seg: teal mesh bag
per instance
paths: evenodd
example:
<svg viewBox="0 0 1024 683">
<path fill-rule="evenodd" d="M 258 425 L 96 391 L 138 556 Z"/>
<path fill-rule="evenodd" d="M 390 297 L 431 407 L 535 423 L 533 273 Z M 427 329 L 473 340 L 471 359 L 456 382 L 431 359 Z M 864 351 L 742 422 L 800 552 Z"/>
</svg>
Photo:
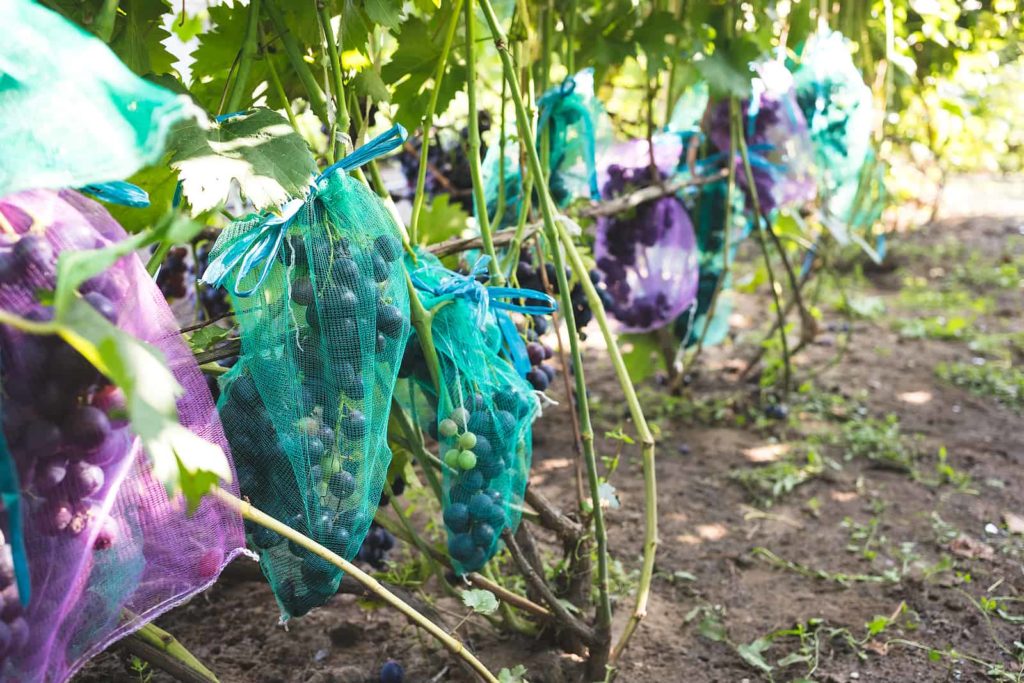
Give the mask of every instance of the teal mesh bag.
<svg viewBox="0 0 1024 683">
<path fill-rule="evenodd" d="M 861 214 L 858 198 L 863 170 L 872 157 L 871 142 L 873 111 L 872 94 L 853 61 L 848 41 L 841 33 L 823 30 L 810 37 L 801 52 L 800 63 L 793 75 L 797 101 L 808 124 L 815 157 L 815 169 L 822 195 L 825 222 L 842 244 L 848 241 L 845 228 L 849 224 L 863 223 L 871 214 Z"/>
<path fill-rule="evenodd" d="M 0 2 L 0 26 L 4 26 L 4 38 L 0 47 L 0 180 L 0 197 L 25 189 L 77 187 L 121 179 L 160 159 L 171 125 L 198 111 L 185 96 L 178 96 L 133 74 L 102 41 L 37 3 L 19 0 Z"/>
<path fill-rule="evenodd" d="M 597 170 L 598 144 L 603 149 L 611 143 L 611 125 L 600 101 L 595 95 L 593 69 L 589 68 L 566 78 L 560 85 L 545 92 L 537 101 L 539 111 L 538 132 L 547 132 L 548 152 L 549 186 L 553 199 L 561 206 L 579 197 L 588 197 L 596 201 L 601 199 Z"/>
<path fill-rule="evenodd" d="M 392 455 L 387 443 L 387 424 L 399 364 L 409 332 L 409 306 L 398 227 L 380 198 L 346 172 L 401 144 L 405 131 L 397 126 L 323 172 L 306 199 L 289 202 L 280 215 L 250 215 L 235 222 L 217 239 L 204 281 L 227 285 L 241 330 L 242 351 L 239 361 L 223 379 L 219 411 L 236 460 L 241 492 L 259 508 L 349 560 L 356 555 L 374 517 Z M 334 566 L 272 532 L 254 526 L 247 529 L 249 543 L 259 551 L 262 567 L 286 617 L 302 615 L 327 601 L 336 591 L 342 575 Z"/>
<path fill-rule="evenodd" d="M 413 372 L 415 387 L 426 397 L 419 410 L 421 421 L 424 403 L 433 408 L 436 431 L 443 467 L 443 515 L 453 567 L 460 574 L 479 570 L 498 550 L 501 532 L 518 528 L 532 457 L 532 424 L 540 404 L 530 384 L 500 355 L 504 336 L 501 326 L 502 307 L 528 311 L 533 309 L 497 301 L 499 297 L 549 300 L 535 291 L 484 287 L 473 275 L 465 276 L 446 270 L 433 255 L 420 254 L 416 265 L 408 264 L 411 276 L 425 306 L 431 308 L 447 301 L 433 316 L 432 335 L 439 362 L 440 392 L 420 373 Z M 416 410 L 416 396 L 407 393 L 403 399 Z M 412 356 L 418 343 L 414 338 L 409 350 Z M 486 257 L 479 260 L 486 272 Z"/>
<path fill-rule="evenodd" d="M 508 136 L 503 147 L 500 140 L 489 146 L 483 160 L 481 170 L 483 178 L 485 201 L 489 217 L 498 217 L 496 229 L 508 228 L 516 225 L 524 191 L 522 175 L 519 160 L 519 146 L 512 136 Z M 504 196 L 500 191 L 504 185 Z"/>
</svg>

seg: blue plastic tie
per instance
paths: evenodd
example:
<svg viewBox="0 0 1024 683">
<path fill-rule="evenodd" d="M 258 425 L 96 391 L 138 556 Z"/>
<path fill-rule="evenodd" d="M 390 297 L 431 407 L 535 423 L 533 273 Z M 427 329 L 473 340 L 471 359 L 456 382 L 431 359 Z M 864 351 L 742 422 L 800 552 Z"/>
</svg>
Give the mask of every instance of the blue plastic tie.
<svg viewBox="0 0 1024 683">
<path fill-rule="evenodd" d="M 22 605 L 27 606 L 31 596 L 31 581 L 24 539 L 20 489 L 17 471 L 5 436 L 0 429 L 0 497 L 7 512 L 9 541 L 11 546 L 15 577 L 19 598 Z"/>
<path fill-rule="evenodd" d="M 410 274 L 410 278 L 416 288 L 440 299 L 463 298 L 475 307 L 477 328 L 484 329 L 488 313 L 492 308 L 502 339 L 502 348 L 518 373 L 525 378 L 531 366 L 524 342 L 508 312 L 515 312 L 532 315 L 549 314 L 558 310 L 557 301 L 547 294 L 533 289 L 502 287 L 487 287 L 476 278 L 488 273 L 489 256 L 484 255 L 477 259 L 469 275 L 463 275 L 442 267 L 425 266 Z M 423 274 L 439 271 L 443 273 L 437 284 L 433 285 L 424 280 Z M 514 304 L 517 299 L 544 302 L 543 305 Z"/>
<path fill-rule="evenodd" d="M 407 136 L 407 129 L 396 123 L 391 129 L 371 140 L 314 178 L 313 185 L 305 199 L 294 199 L 283 205 L 279 213 L 263 212 L 261 221 L 256 227 L 240 236 L 210 263 L 201 281 L 213 287 L 225 286 L 235 296 L 244 298 L 252 295 L 262 286 L 269 274 L 289 228 L 300 210 L 315 201 L 329 176 L 337 170 L 350 171 L 400 146 Z M 249 289 L 238 290 L 240 282 L 263 264 L 256 282 Z M 230 284 L 226 284 L 233 272 L 235 277 Z"/>
<path fill-rule="evenodd" d="M 113 181 L 109 182 L 89 184 L 79 189 L 83 192 L 103 201 L 133 208 L 144 208 L 150 206 L 150 199 L 148 193 L 136 185 L 123 181 Z"/>
</svg>

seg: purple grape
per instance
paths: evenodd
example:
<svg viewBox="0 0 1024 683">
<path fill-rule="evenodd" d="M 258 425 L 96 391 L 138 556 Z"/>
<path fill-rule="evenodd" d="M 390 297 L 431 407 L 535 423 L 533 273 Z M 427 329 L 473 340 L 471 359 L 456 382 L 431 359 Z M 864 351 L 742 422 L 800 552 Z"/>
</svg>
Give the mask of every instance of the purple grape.
<svg viewBox="0 0 1024 683">
<path fill-rule="evenodd" d="M 110 299 L 109 299 L 102 293 L 94 291 L 84 295 L 84 299 L 98 312 L 111 323 L 117 323 L 118 313 L 117 309 Z"/>
<path fill-rule="evenodd" d="M 91 405 L 105 413 L 113 425 L 123 425 L 127 423 L 127 411 L 126 398 L 122 389 L 113 385 L 108 385 L 96 393 L 91 402 Z"/>
<path fill-rule="evenodd" d="M 308 306 L 314 301 L 314 291 L 311 279 L 305 275 L 294 280 L 292 284 L 291 295 L 292 301 L 301 306 Z"/>
<path fill-rule="evenodd" d="M 52 418 L 63 418 L 73 406 L 76 397 L 62 384 L 62 378 L 54 377 L 47 381 L 40 387 L 35 399 L 35 405 L 39 413 Z"/>
<path fill-rule="evenodd" d="M 10 623 L 22 615 L 23 609 L 16 586 L 12 584 L 0 592 L 0 599 L 2 599 L 2 612 L 0 612 L 0 618 L 4 622 Z"/>
<path fill-rule="evenodd" d="M 21 268 L 19 263 L 12 251 L 4 251 L 0 253 L 0 284 L 8 284 L 16 281 L 21 275 Z"/>
<path fill-rule="evenodd" d="M 51 455 L 58 450 L 62 442 L 62 432 L 54 423 L 41 419 L 30 421 L 26 426 L 22 447 L 30 457 L 43 458 Z"/>
<path fill-rule="evenodd" d="M 39 463 L 35 472 L 34 483 L 36 491 L 40 493 L 46 493 L 58 487 L 65 479 L 67 474 L 68 466 L 67 460 L 63 458 L 57 457 Z"/>
<path fill-rule="evenodd" d="M 55 257 L 54 250 L 46 239 L 40 235 L 32 234 L 23 236 L 13 248 L 13 254 L 21 268 L 33 267 L 44 272 L 48 272 L 51 264 Z"/>
<path fill-rule="evenodd" d="M 18 651 L 25 647 L 29 639 L 29 627 L 25 618 L 20 617 L 10 622 L 10 627 L 12 635 L 11 646 L 11 651 Z"/>
<path fill-rule="evenodd" d="M 13 638 L 12 630 L 8 624 L 0 621 L 0 657 L 6 656 L 6 654 L 10 651 Z"/>
<path fill-rule="evenodd" d="M 527 373 L 526 378 L 527 380 L 535 390 L 544 391 L 549 387 L 550 380 L 546 372 L 545 372 L 539 367 L 534 367 Z"/>
<path fill-rule="evenodd" d="M 108 465 L 123 455 L 130 446 L 130 440 L 122 438 L 108 438 L 98 447 L 87 452 L 84 457 L 84 460 L 94 465 L 102 467 Z"/>
<path fill-rule="evenodd" d="M 88 497 L 103 487 L 105 479 L 104 470 L 100 467 L 84 461 L 75 461 L 68 466 L 67 477 L 68 483 L 73 491 L 83 498 Z"/>
<path fill-rule="evenodd" d="M 110 423 L 105 413 L 98 408 L 91 406 L 81 406 L 69 418 L 67 425 L 69 440 L 72 444 L 87 449 L 92 449 L 102 444 L 111 430 Z"/>
<path fill-rule="evenodd" d="M 544 346 L 537 342 L 531 342 L 526 345 L 527 353 L 530 363 L 535 366 L 541 363 L 545 357 Z"/>
<path fill-rule="evenodd" d="M 380 683 L 403 683 L 404 679 L 404 669 L 396 660 L 388 660 L 381 668 L 379 677 Z"/>
</svg>

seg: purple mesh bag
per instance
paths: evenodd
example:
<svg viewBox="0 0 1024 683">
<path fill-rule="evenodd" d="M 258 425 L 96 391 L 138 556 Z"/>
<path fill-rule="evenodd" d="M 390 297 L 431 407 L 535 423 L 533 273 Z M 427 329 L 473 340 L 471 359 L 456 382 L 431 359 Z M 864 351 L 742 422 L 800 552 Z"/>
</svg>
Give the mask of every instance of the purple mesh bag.
<svg viewBox="0 0 1024 683">
<path fill-rule="evenodd" d="M 752 97 L 741 104 L 752 171 L 761 209 L 766 215 L 777 208 L 802 204 L 814 200 L 817 195 L 817 184 L 812 173 L 813 149 L 806 120 L 797 102 L 791 76 L 785 67 L 774 61 L 757 66 L 759 75 L 752 83 Z M 727 101 L 721 101 L 712 110 L 709 137 L 719 150 L 727 156 L 729 147 L 729 110 Z M 747 178 L 738 154 L 735 161 L 738 182 L 743 189 L 748 187 Z"/>
<path fill-rule="evenodd" d="M 4 430 L 21 481 L 22 513 L 31 581 L 31 600 L 23 609 L 13 583 L 0 590 L 0 681 L 64 681 L 102 649 L 213 583 L 223 567 L 245 547 L 241 519 L 211 499 L 204 500 L 190 517 L 181 498 L 168 499 L 163 486 L 151 476 L 148 459 L 124 419 L 122 394 L 58 337 L 27 335 L 6 326 L 0 328 Z M 125 232 L 100 205 L 72 191 L 32 190 L 0 199 L 0 308 L 29 318 L 46 319 L 49 310 L 37 302 L 37 291 L 53 289 L 57 255 L 62 251 L 104 247 L 125 237 Z M 137 256 L 132 254 L 81 287 L 86 300 L 124 332 L 150 344 L 163 355 L 184 392 L 177 404 L 181 423 L 198 435 L 228 449 L 210 392 L 165 302 Z"/>
<path fill-rule="evenodd" d="M 646 332 L 671 322 L 695 302 L 698 285 L 698 255 L 692 222 L 682 202 L 677 197 L 669 195 L 640 205 L 633 210 L 610 217 L 605 216 L 598 218 L 594 256 L 610 298 L 609 310 L 625 332 Z M 608 180 L 602 191 L 602 197 L 609 198 L 626 194 L 639 187 L 651 184 L 651 172 L 645 159 L 640 166 L 626 167 L 615 164 L 608 167 Z"/>
</svg>

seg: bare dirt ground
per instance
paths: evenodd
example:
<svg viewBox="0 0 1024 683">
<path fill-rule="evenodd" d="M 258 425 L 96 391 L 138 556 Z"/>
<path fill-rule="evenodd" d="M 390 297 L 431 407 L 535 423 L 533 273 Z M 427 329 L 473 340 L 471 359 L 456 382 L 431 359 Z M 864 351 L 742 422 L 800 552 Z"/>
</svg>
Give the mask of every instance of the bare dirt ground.
<svg viewBox="0 0 1024 683">
<path fill-rule="evenodd" d="M 660 437 L 657 464 L 661 542 L 649 615 L 624 658 L 619 680 L 629 682 L 852 681 L 1016 681 L 1024 668 L 1024 439 L 1021 435 L 1024 381 L 1012 384 L 1024 352 L 1024 207 L 988 212 L 963 184 L 942 220 L 894 241 L 885 267 L 845 268 L 841 287 L 826 282 L 818 296 L 822 333 L 799 357 L 786 418 L 769 420 L 756 373 L 740 382 L 737 371 L 762 336 L 769 311 L 765 294 L 739 296 L 733 340 L 704 354 L 703 370 L 681 398 L 669 397 L 654 379 L 642 388 L 644 406 Z M 376 682 L 381 663 L 392 657 L 405 665 L 407 681 L 469 681 L 450 655 L 385 608 L 365 610 L 352 595 L 339 595 L 327 606 L 283 628 L 277 625 L 278 610 L 265 583 L 232 577 L 158 620 L 226 682 Z M 643 530 L 641 468 L 635 447 L 626 446 L 614 481 L 622 506 L 608 513 L 620 628 L 631 606 Z M 576 680 L 578 663 L 545 640 L 499 636 L 474 617 L 458 631 L 492 670 L 524 663 L 532 683 Z M 569 501 L 573 487 L 571 430 L 564 409 L 553 408 L 536 424 L 534 485 L 553 500 Z M 598 348 L 591 348 L 587 372 L 598 434 L 630 428 L 613 374 Z M 138 681 L 116 649 L 97 658 L 76 678 L 77 682 Z M 439 600 L 435 616 L 451 628 L 466 612 L 452 600 Z M 599 439 L 600 455 L 614 455 L 619 442 Z M 158 671 L 152 681 L 170 680 Z"/>
</svg>

